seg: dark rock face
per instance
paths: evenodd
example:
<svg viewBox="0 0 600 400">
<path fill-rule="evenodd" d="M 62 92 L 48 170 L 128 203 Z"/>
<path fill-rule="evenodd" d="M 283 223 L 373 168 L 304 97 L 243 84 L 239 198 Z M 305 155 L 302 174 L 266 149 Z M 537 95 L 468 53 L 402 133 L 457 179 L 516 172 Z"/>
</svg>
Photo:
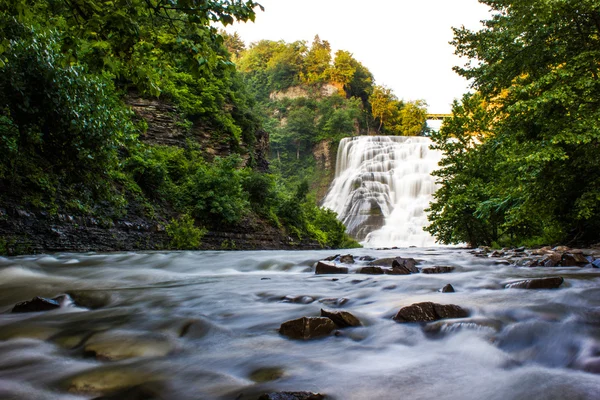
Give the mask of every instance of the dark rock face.
<svg viewBox="0 0 600 400">
<path fill-rule="evenodd" d="M 455 291 L 455 290 L 451 284 L 446 284 L 440 291 L 443 293 L 454 293 Z"/>
<path fill-rule="evenodd" d="M 352 255 L 348 254 L 349 255 L 344 255 L 340 256 L 339 260 L 341 263 L 348 264 L 354 264 L 354 258 Z"/>
<path fill-rule="evenodd" d="M 323 261 L 319 261 L 316 266 L 315 274 L 348 274 L 348 268 L 346 267 L 340 267 L 336 266 L 336 264 L 332 262 Z"/>
<path fill-rule="evenodd" d="M 309 392 L 273 392 L 275 393 L 264 394 L 257 399 L 259 400 L 323 400 L 327 397 L 321 394 Z"/>
<path fill-rule="evenodd" d="M 406 267 L 402 266 L 396 266 L 390 269 L 386 269 L 385 273 L 391 275 L 409 275 L 411 272 Z"/>
<path fill-rule="evenodd" d="M 455 268 L 456 267 L 448 266 L 434 266 L 432 267 L 425 267 L 421 269 L 421 273 L 428 274 L 433 274 L 448 273 L 452 272 Z"/>
<path fill-rule="evenodd" d="M 359 270 L 358 272 L 361 274 L 370 274 L 377 275 L 384 274 L 384 269 L 380 267 L 372 266 L 367 266 L 369 267 L 364 267 Z"/>
<path fill-rule="evenodd" d="M 362 326 L 360 320 L 350 313 L 345 311 L 328 311 L 321 309 L 321 317 L 329 318 L 333 321 L 338 328 Z"/>
<path fill-rule="evenodd" d="M 519 281 L 511 283 L 505 285 L 505 288 L 528 289 L 554 289 L 559 287 L 565 280 L 561 277 L 554 277 L 550 278 L 538 278 L 526 280 Z"/>
<path fill-rule="evenodd" d="M 447 318 L 463 318 L 468 317 L 468 312 L 459 306 L 450 304 L 444 305 L 431 302 L 423 302 L 421 303 L 416 303 L 406 307 L 401 308 L 393 319 L 397 322 L 401 323 L 420 322 L 429 322 Z"/>
<path fill-rule="evenodd" d="M 31 300 L 19 303 L 14 306 L 12 310 L 13 314 L 14 313 L 39 312 L 52 310 L 60 308 L 61 303 L 59 298 L 51 299 L 46 298 L 42 297 L 36 297 Z"/>
<path fill-rule="evenodd" d="M 298 319 L 287 321 L 282 324 L 279 331 L 283 335 L 293 339 L 307 340 L 329 335 L 337 327 L 331 319 L 322 317 L 303 317 Z"/>
</svg>

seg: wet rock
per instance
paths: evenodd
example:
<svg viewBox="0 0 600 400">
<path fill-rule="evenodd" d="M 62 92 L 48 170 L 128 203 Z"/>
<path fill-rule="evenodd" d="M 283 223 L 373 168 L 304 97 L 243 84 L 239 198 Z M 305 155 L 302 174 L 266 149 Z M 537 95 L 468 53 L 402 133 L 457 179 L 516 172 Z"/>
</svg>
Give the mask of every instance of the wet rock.
<svg viewBox="0 0 600 400">
<path fill-rule="evenodd" d="M 279 367 L 263 367 L 265 368 L 260 368 L 251 372 L 249 377 L 253 381 L 259 383 L 274 381 L 284 376 L 284 370 Z"/>
<path fill-rule="evenodd" d="M 279 331 L 283 335 L 293 339 L 307 340 L 329 335 L 337 327 L 331 319 L 322 317 L 303 317 L 298 319 L 287 321 L 282 324 Z"/>
<path fill-rule="evenodd" d="M 362 326 L 360 320 L 350 313 L 345 311 L 328 311 L 321 309 L 321 317 L 330 318 L 338 328 Z"/>
<path fill-rule="evenodd" d="M 151 382 L 116 391 L 118 392 L 107 395 L 91 399 L 94 400 L 166 400 L 170 398 L 165 392 L 167 391 L 163 384 L 158 382 Z"/>
<path fill-rule="evenodd" d="M 407 270 L 411 273 L 419 273 L 419 269 L 416 267 L 417 263 L 415 259 L 411 258 L 405 258 L 397 257 L 393 260 L 392 264 L 392 268 L 403 268 Z"/>
<path fill-rule="evenodd" d="M 441 289 L 439 290 L 443 293 L 454 293 L 455 291 L 455 290 L 451 284 L 447 284 Z"/>
<path fill-rule="evenodd" d="M 493 251 L 490 255 L 490 257 L 500 257 L 504 256 L 504 252 L 502 251 L 497 250 Z"/>
<path fill-rule="evenodd" d="M 570 250 L 571 249 L 567 246 L 557 246 L 551 250 L 558 252 L 566 252 Z"/>
<path fill-rule="evenodd" d="M 336 255 L 328 257 L 322 260 L 323 261 L 334 261 L 338 256 L 339 258 L 340 254 L 336 254 Z"/>
<path fill-rule="evenodd" d="M 331 307 L 336 307 L 342 306 L 348 302 L 350 300 L 347 298 L 342 298 L 324 298 L 319 300 L 320 303 L 325 304 Z"/>
<path fill-rule="evenodd" d="M 565 280 L 561 277 L 552 277 L 550 278 L 537 278 L 519 281 L 510 283 L 505 285 L 505 288 L 528 289 L 554 289 L 559 287 Z"/>
<path fill-rule="evenodd" d="M 398 266 L 390 269 L 386 269 L 385 272 L 386 274 L 391 275 L 408 275 L 411 273 L 410 270 L 403 266 Z"/>
<path fill-rule="evenodd" d="M 110 393 L 148 383 L 159 380 L 157 378 L 148 373 L 128 368 L 120 368 L 111 366 L 109 367 L 103 367 L 85 371 L 73 377 L 67 379 L 64 383 L 68 391 L 78 393 Z"/>
<path fill-rule="evenodd" d="M 93 335 L 84 346 L 85 353 L 91 355 L 100 360 L 113 361 L 138 357 L 150 357 L 165 356 L 173 350 L 174 346 L 172 342 L 165 335 L 133 332 L 125 331 L 108 331 Z"/>
<path fill-rule="evenodd" d="M 566 253 L 562 255 L 561 265 L 566 266 L 575 266 L 584 265 L 588 263 L 588 261 L 583 254 L 579 253 Z"/>
<path fill-rule="evenodd" d="M 434 266 L 432 267 L 425 267 L 421 269 L 421 273 L 428 274 L 434 274 L 449 273 L 453 271 L 454 271 L 455 267 L 449 266 Z"/>
<path fill-rule="evenodd" d="M 600 268 L 600 257 L 599 259 L 595 259 L 591 264 L 596 268 Z"/>
<path fill-rule="evenodd" d="M 295 296 L 287 295 L 280 300 L 283 302 L 289 303 L 304 304 L 309 304 L 315 301 L 314 297 L 308 296 Z"/>
<path fill-rule="evenodd" d="M 371 256 L 363 256 L 359 257 L 359 260 L 362 261 L 372 261 L 376 260 L 376 258 Z"/>
<path fill-rule="evenodd" d="M 257 400 L 323 400 L 326 398 L 323 394 L 301 391 L 303 392 L 275 392 L 261 395 Z"/>
<path fill-rule="evenodd" d="M 446 304 L 444 305 L 431 302 L 423 302 L 421 303 L 417 303 L 401 308 L 393 319 L 397 322 L 401 323 L 420 322 L 429 322 L 447 318 L 463 318 L 468 317 L 468 312 L 459 306 L 450 304 Z"/>
<path fill-rule="evenodd" d="M 48 311 L 60 308 L 61 306 L 61 301 L 64 298 L 57 298 L 51 299 L 37 296 L 31 300 L 19 303 L 14 306 L 12 310 L 13 313 L 18 313 L 37 312 Z"/>
<path fill-rule="evenodd" d="M 366 266 L 368 267 L 364 267 L 359 270 L 358 273 L 363 274 L 371 274 L 375 275 L 384 274 L 384 269 L 380 267 L 374 266 Z"/>
<path fill-rule="evenodd" d="M 344 255 L 340 256 L 339 260 L 341 263 L 348 264 L 354 264 L 354 258 L 352 255 L 348 254 L 349 255 Z"/>
<path fill-rule="evenodd" d="M 90 290 L 81 290 L 79 291 L 71 291 L 67 293 L 73 300 L 76 305 L 80 307 L 91 309 L 97 309 L 102 308 L 107 306 L 111 303 L 112 299 L 111 294 L 107 292 Z"/>
<path fill-rule="evenodd" d="M 435 334 L 453 332 L 464 330 L 486 331 L 490 333 L 496 333 L 500 331 L 502 327 L 502 323 L 497 320 L 482 318 L 465 318 L 458 320 L 444 320 L 428 323 L 423 329 L 425 333 L 431 334 Z"/>
<path fill-rule="evenodd" d="M 315 274 L 347 274 L 348 272 L 348 268 L 346 267 L 340 267 L 336 266 L 336 264 L 332 262 L 323 261 L 319 261 L 317 264 L 315 271 Z"/>
</svg>

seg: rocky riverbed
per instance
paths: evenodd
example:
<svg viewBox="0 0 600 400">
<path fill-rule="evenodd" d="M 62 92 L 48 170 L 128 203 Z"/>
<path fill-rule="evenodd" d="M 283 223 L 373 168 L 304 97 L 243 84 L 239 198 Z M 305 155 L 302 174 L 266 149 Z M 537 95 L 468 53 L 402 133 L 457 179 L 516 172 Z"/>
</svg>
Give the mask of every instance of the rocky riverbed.
<svg viewBox="0 0 600 400">
<path fill-rule="evenodd" d="M 0 399 L 182 399 L 296 399 L 528 399 L 595 399 L 600 391 L 600 277 L 599 250 L 559 248 L 502 250 L 442 248 L 362 250 L 338 254 L 326 251 L 163 252 L 103 254 L 69 254 L 0 258 Z"/>
</svg>

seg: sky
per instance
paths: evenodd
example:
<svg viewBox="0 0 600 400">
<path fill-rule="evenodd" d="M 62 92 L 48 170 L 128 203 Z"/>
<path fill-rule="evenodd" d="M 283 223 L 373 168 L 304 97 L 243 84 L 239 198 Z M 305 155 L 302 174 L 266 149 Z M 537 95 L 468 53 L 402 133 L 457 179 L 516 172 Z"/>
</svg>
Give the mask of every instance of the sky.
<svg viewBox="0 0 600 400">
<path fill-rule="evenodd" d="M 452 71 L 452 67 L 467 62 L 454 55 L 454 48 L 448 43 L 453 37 L 451 27 L 465 26 L 470 29 L 480 29 L 482 20 L 489 18 L 488 7 L 475 0 L 274 0 L 257 0 L 265 8 L 264 12 L 258 11 L 255 22 L 237 23 L 227 28 L 230 33 L 237 32 L 248 45 L 263 39 L 291 41 L 306 40 L 310 45 L 315 35 L 330 42 L 333 55 L 337 49 L 348 50 L 359 61 L 372 72 L 378 85 L 384 85 L 392 89 L 398 98 L 405 100 L 423 99 L 427 102 L 429 113 L 450 113 L 452 101 L 461 97 L 468 89 L 468 82 Z"/>
</svg>

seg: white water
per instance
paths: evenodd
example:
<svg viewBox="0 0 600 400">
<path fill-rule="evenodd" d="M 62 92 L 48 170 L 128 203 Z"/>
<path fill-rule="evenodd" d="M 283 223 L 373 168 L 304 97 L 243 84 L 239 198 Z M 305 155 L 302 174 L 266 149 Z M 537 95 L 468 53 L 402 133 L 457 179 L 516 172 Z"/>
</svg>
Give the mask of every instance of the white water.
<svg viewBox="0 0 600 400">
<path fill-rule="evenodd" d="M 546 268 L 520 268 L 496 264 L 496 259 L 475 257 L 464 250 L 439 247 L 432 249 L 376 250 L 354 249 L 355 257 L 369 255 L 377 258 L 403 256 L 422 260 L 419 266 L 450 265 L 457 269 L 450 274 L 364 275 L 355 273 L 365 263 L 349 265 L 349 275 L 314 275 L 314 263 L 334 251 L 280 251 L 65 254 L 0 259 L 0 400 L 91 400 L 111 391 L 94 389 L 94 385 L 157 386 L 155 400 L 255 400 L 262 392 L 308 390 L 327 394 L 331 400 L 394 400 L 398 399 L 437 400 L 595 400 L 600 392 L 600 270 L 574 267 Z M 340 334 L 306 342 L 287 339 L 276 331 L 284 321 L 305 316 L 319 316 L 321 308 L 351 311 L 365 326 L 340 330 Z M 430 337 L 421 324 L 397 324 L 392 318 L 401 307 L 423 301 L 460 305 L 471 312 L 467 320 L 441 320 L 441 333 Z M 134 358 L 110 361 L 87 356 L 85 346 L 99 337 L 161 339 L 173 346 L 167 354 L 160 354 L 161 347 Z M 15 303 L 39 296 L 51 297 L 75 291 L 104 300 L 98 309 L 71 307 L 45 312 L 18 314 L 9 313 Z M 510 281 L 543 276 L 563 276 L 566 282 L 557 290 L 502 289 Z M 260 383 L 251 374 L 262 368 L 278 368 L 283 374 Z M 70 390 L 73 382 L 90 383 L 88 390 Z M 450 282 L 457 293 L 441 293 L 437 290 Z M 126 396 L 111 399 L 150 398 Z"/>
<path fill-rule="evenodd" d="M 339 219 L 345 224 L 350 235 L 361 241 L 365 247 L 387 247 L 430 246 L 435 243 L 434 238 L 423 229 L 428 223 L 424 210 L 428 207 L 436 188 L 435 179 L 430 173 L 437 168 L 442 153 L 429 149 L 432 140 L 422 137 L 373 136 L 343 138 L 339 146 L 336 164 L 336 177 L 324 201 L 323 205 L 338 213 Z"/>
</svg>

